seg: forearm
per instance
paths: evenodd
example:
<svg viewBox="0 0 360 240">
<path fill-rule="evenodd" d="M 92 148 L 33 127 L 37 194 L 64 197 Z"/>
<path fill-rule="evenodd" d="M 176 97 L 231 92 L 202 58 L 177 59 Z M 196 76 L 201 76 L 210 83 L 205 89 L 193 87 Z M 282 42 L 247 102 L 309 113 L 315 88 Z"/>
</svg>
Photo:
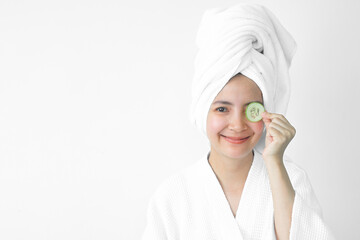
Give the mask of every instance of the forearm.
<svg viewBox="0 0 360 240">
<path fill-rule="evenodd" d="M 290 232 L 292 211 L 295 195 L 295 193 L 284 165 L 282 159 L 266 159 L 266 165 L 267 169 L 272 193 L 274 210 L 275 232 L 278 240 L 282 240 L 289 239 Z"/>
</svg>

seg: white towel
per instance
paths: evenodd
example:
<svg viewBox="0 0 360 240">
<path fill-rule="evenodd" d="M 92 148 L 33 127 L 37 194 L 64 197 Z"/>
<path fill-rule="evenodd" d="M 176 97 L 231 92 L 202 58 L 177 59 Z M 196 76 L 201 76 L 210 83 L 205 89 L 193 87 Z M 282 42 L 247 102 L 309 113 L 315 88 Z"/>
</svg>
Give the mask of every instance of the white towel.
<svg viewBox="0 0 360 240">
<path fill-rule="evenodd" d="M 256 82 L 263 94 L 264 106 L 267 111 L 285 115 L 290 97 L 290 85 L 289 68 L 297 47 L 296 42 L 271 11 L 262 5 L 250 3 L 242 3 L 226 8 L 214 8 L 206 10 L 202 17 L 196 39 L 196 44 L 199 49 L 194 62 L 195 72 L 192 85 L 192 101 L 189 114 L 189 119 L 206 137 L 206 119 L 211 104 L 217 95 L 231 78 L 239 72 Z M 255 147 L 261 154 L 264 150 L 266 133 L 265 127 L 262 136 Z"/>
</svg>

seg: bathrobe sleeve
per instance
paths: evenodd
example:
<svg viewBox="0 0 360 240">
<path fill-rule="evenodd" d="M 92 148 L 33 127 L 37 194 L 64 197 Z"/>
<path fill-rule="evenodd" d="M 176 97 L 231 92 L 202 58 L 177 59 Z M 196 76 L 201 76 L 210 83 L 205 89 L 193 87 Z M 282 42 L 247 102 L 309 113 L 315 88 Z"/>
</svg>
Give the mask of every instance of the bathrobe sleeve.
<svg viewBox="0 0 360 240">
<path fill-rule="evenodd" d="M 164 181 L 156 190 L 151 197 L 148 204 L 147 213 L 147 221 L 145 229 L 142 236 L 142 240 L 173 240 L 178 239 L 176 232 L 176 226 L 169 199 L 169 191 L 167 185 L 168 181 Z"/>
<path fill-rule="evenodd" d="M 330 229 L 324 221 L 321 207 L 317 199 L 310 182 L 307 173 L 293 162 L 287 162 L 288 168 L 291 172 L 292 177 L 291 181 L 295 192 L 295 196 L 292 213 L 292 218 L 290 232 L 290 240 L 304 240 L 308 239 L 327 240 L 334 240 L 335 238 L 333 234 Z"/>
</svg>

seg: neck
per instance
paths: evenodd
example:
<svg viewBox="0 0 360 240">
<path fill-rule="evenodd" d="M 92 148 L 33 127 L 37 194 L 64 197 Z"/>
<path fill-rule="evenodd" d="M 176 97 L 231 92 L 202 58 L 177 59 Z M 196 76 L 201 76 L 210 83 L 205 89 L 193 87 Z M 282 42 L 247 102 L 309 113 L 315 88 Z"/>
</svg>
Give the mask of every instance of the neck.
<svg viewBox="0 0 360 240">
<path fill-rule="evenodd" d="M 246 181 L 247 176 L 251 167 L 254 157 L 254 149 L 247 156 L 241 159 L 228 158 L 222 155 L 219 155 L 214 151 L 209 152 L 208 157 L 208 161 L 213 170 L 217 177 L 224 191 L 230 192 L 234 192 L 240 190 L 244 185 Z"/>
</svg>

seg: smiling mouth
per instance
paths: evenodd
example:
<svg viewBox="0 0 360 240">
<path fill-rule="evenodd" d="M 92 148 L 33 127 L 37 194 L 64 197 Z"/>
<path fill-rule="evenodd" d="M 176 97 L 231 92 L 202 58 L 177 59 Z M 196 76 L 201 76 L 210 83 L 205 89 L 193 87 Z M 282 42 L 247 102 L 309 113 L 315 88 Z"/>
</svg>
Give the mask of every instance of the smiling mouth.
<svg viewBox="0 0 360 240">
<path fill-rule="evenodd" d="M 245 138 L 235 138 L 229 137 L 222 135 L 220 135 L 224 137 L 235 141 L 242 140 L 249 138 L 251 136 L 249 136 Z"/>
<path fill-rule="evenodd" d="M 234 140 L 234 139 L 221 135 L 227 142 L 234 144 L 241 144 L 247 142 L 247 141 L 250 137 L 251 136 L 244 138 L 240 139 L 239 137 L 237 140 Z"/>
</svg>

